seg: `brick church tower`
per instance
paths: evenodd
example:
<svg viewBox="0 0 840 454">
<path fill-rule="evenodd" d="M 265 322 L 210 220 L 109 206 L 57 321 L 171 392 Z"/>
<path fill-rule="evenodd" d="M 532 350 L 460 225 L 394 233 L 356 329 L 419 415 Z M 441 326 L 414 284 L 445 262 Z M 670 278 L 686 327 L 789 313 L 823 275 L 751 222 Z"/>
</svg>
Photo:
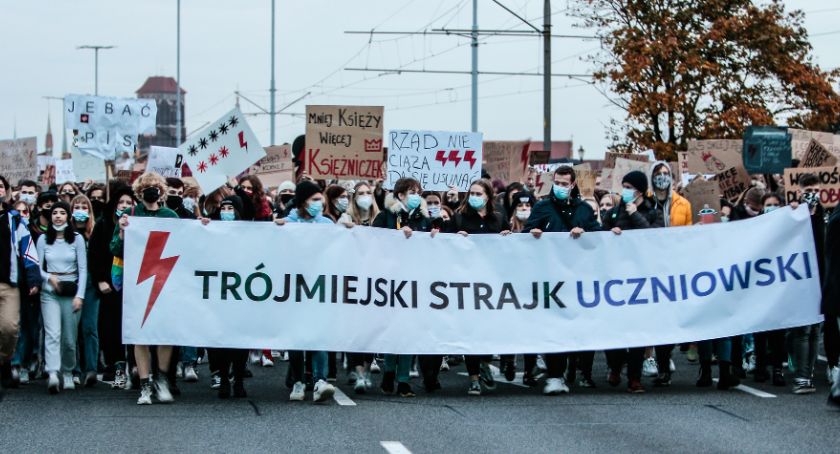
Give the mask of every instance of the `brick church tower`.
<svg viewBox="0 0 840 454">
<path fill-rule="evenodd" d="M 176 140 L 176 108 L 177 101 L 176 82 L 174 78 L 162 76 L 151 76 L 145 82 L 136 92 L 138 98 L 154 98 L 157 104 L 156 135 L 141 135 L 138 139 L 138 147 L 142 153 L 148 152 L 150 145 L 177 147 Z M 184 108 L 186 91 L 181 87 L 181 137 L 183 142 L 186 138 Z"/>
</svg>

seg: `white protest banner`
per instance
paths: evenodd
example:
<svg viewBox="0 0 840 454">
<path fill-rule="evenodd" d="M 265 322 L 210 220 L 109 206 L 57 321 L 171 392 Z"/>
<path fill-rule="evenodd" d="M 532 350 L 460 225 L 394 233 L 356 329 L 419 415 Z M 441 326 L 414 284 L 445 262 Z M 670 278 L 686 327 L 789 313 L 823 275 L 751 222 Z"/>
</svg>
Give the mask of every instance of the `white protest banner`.
<svg viewBox="0 0 840 454">
<path fill-rule="evenodd" d="M 75 147 L 71 147 L 71 153 L 73 168 L 73 173 L 75 180 L 81 182 L 89 180 L 96 182 L 105 182 L 107 179 L 105 164 L 103 160 L 91 155 L 83 153 Z"/>
<path fill-rule="evenodd" d="M 265 156 L 265 152 L 245 120 L 238 108 L 234 108 L 218 120 L 190 138 L 191 139 L 180 146 L 180 150 L 204 193 L 209 193 L 226 183 L 229 177 L 237 175 Z"/>
<path fill-rule="evenodd" d="M 305 140 L 306 150 L 303 157 L 305 171 L 315 179 L 377 179 L 382 177 L 383 147 L 383 106 L 330 106 L 308 105 L 306 109 L 306 136 Z"/>
<path fill-rule="evenodd" d="M 407 240 L 402 232 L 371 228 L 346 229 L 340 226 L 241 222 L 212 222 L 205 227 L 198 221 L 132 217 L 125 240 L 123 335 L 124 344 L 342 351 L 417 354 L 501 354 L 582 351 L 680 343 L 816 324 L 822 321 L 817 261 L 808 210 L 803 207 L 795 211 L 787 208 L 745 221 L 679 228 L 624 231 L 620 237 L 609 232 L 586 233 L 574 242 L 566 233 L 546 233 L 538 240 L 527 234 L 495 235 L 414 234 Z M 414 263 L 435 263 L 441 266 L 405 266 L 406 256 Z M 510 267 L 511 263 L 528 263 L 527 267 Z"/>
<path fill-rule="evenodd" d="M 458 187 L 460 192 L 467 192 L 471 183 L 481 178 L 483 154 L 482 149 L 482 133 L 464 132 L 394 130 L 389 133 L 387 176 L 384 187 L 391 190 L 398 178 L 409 177 L 417 179 L 424 191 L 447 191 L 451 185 Z"/>
<path fill-rule="evenodd" d="M 784 174 L 785 204 L 799 199 L 799 178 L 804 174 L 812 174 L 816 175 L 819 181 L 820 190 L 819 195 L 820 201 L 824 207 L 829 208 L 836 207 L 840 202 L 840 167 L 836 166 L 826 166 L 828 167 L 806 168 L 791 168 L 785 169 Z"/>
<path fill-rule="evenodd" d="M 77 134 L 74 138 L 74 143 L 82 152 L 94 155 L 105 160 L 114 160 L 117 153 L 125 152 L 133 153 L 136 146 L 138 134 L 155 134 L 157 109 L 156 101 L 151 98 L 122 98 L 69 94 L 64 97 L 65 128 L 76 130 Z"/>
<path fill-rule="evenodd" d="M 10 184 L 15 185 L 22 179 L 37 180 L 39 175 L 38 159 L 37 152 L 37 141 L 36 137 L 27 137 L 24 138 L 0 140 L 0 173 L 8 180 Z"/>
<path fill-rule="evenodd" d="M 180 178 L 184 157 L 178 148 L 157 146 L 150 147 L 146 169 L 150 172 L 156 173 L 166 178 L 171 177 Z"/>
<path fill-rule="evenodd" d="M 507 184 L 514 182 L 520 182 L 525 175 L 528 167 L 529 159 L 529 152 L 530 140 L 526 141 L 483 141 L 483 169 L 490 175 L 493 180 L 500 180 Z"/>
<path fill-rule="evenodd" d="M 256 175 L 260 180 L 264 187 L 275 187 L 280 185 L 284 181 L 288 180 L 293 181 L 294 165 L 292 161 L 292 154 L 291 145 L 286 144 L 279 146 L 271 146 L 265 148 L 266 156 L 251 167 L 250 173 Z"/>
<path fill-rule="evenodd" d="M 73 164 L 73 159 L 62 159 L 55 161 L 55 183 L 60 185 L 66 182 L 72 182 L 74 183 L 78 181 L 74 173 Z"/>
</svg>

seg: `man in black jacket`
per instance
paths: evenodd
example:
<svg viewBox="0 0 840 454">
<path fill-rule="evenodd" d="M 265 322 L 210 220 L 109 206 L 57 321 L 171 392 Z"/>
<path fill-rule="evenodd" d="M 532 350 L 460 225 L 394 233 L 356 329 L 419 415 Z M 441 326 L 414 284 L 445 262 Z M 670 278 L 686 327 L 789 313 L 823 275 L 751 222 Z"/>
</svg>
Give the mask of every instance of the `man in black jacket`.
<svg viewBox="0 0 840 454">
<path fill-rule="evenodd" d="M 639 171 L 632 171 L 622 178 L 622 199 L 619 205 L 607 212 L 605 217 L 602 221 L 604 230 L 609 230 L 619 236 L 623 230 L 629 230 L 664 227 L 664 216 L 662 211 L 656 208 L 655 204 L 645 196 L 648 189 L 648 181 L 646 175 Z M 605 352 L 610 370 L 609 379 L 610 386 L 618 386 L 621 380 L 620 375 L 623 364 L 627 362 L 628 392 L 641 393 L 645 391 L 641 383 L 641 374 L 645 347 L 634 347 L 636 348 L 611 350 Z"/>
<path fill-rule="evenodd" d="M 825 277 L 823 291 L 823 307 L 826 319 L 833 318 L 836 324 L 840 313 L 840 210 L 835 208 L 828 222 L 825 245 Z M 840 407 L 840 368 L 835 367 L 831 372 L 833 385 L 829 397 L 829 402 Z"/>
<path fill-rule="evenodd" d="M 585 231 L 596 231 L 600 230 L 595 213 L 591 206 L 581 200 L 576 183 L 576 176 L 572 167 L 562 166 L 556 169 L 553 179 L 553 186 L 549 197 L 537 203 L 523 228 L 523 232 L 529 232 L 536 238 L 540 238 L 543 232 L 569 232 L 573 238 L 579 238 Z M 570 392 L 564 377 L 570 355 L 563 353 L 550 353 L 545 355 L 548 376 L 543 392 L 547 395 L 553 395 Z M 594 352 L 585 352 L 577 355 L 582 364 L 584 386 L 592 385 L 591 374 L 591 365 Z"/>
</svg>

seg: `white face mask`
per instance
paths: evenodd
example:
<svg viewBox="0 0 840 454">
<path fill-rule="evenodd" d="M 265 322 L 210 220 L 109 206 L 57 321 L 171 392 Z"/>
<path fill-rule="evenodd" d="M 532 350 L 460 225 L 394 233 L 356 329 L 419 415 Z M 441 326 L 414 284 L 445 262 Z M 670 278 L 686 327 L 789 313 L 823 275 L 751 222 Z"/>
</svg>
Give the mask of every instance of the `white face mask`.
<svg viewBox="0 0 840 454">
<path fill-rule="evenodd" d="M 516 214 L 517 219 L 521 221 L 526 221 L 529 217 L 532 211 L 528 210 L 524 210 L 526 211 L 517 211 Z"/>
<path fill-rule="evenodd" d="M 358 207 L 364 210 L 367 210 L 371 208 L 373 201 L 373 200 L 372 196 L 368 195 L 361 195 L 363 196 L 358 196 L 356 199 L 356 203 Z"/>
<path fill-rule="evenodd" d="M 61 225 L 57 225 L 53 224 L 53 229 L 57 232 L 62 232 L 66 229 L 67 225 L 67 223 L 65 223 Z"/>
</svg>

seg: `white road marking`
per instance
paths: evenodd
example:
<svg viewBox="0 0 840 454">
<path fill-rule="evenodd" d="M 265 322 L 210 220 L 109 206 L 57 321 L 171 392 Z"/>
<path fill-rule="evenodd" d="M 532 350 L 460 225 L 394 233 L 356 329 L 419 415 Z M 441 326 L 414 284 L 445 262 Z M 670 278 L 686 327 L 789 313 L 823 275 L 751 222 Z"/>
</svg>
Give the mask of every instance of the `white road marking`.
<svg viewBox="0 0 840 454">
<path fill-rule="evenodd" d="M 397 441 L 381 441 L 380 444 L 389 454 L 411 454 L 411 451 L 406 448 L 401 442 Z"/>
<path fill-rule="evenodd" d="M 741 384 L 734 388 L 734 389 L 762 398 L 776 398 L 777 396 L 773 394 L 769 393 Z M 714 383 L 718 383 L 718 379 L 713 379 Z"/>
<path fill-rule="evenodd" d="M 356 406 L 357 404 L 345 394 L 336 386 L 335 391 L 333 398 L 339 405 L 344 406 Z"/>
</svg>

